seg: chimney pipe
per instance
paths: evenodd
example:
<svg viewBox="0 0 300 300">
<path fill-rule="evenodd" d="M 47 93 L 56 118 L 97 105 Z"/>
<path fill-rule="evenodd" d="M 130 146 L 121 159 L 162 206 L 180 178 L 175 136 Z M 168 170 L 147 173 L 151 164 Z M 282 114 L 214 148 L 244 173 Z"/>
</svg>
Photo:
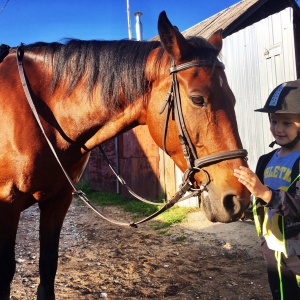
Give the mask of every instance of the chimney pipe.
<svg viewBox="0 0 300 300">
<path fill-rule="evenodd" d="M 140 12 L 135 12 L 137 13 L 134 13 L 135 18 L 136 16 L 136 40 L 140 41 L 144 40 L 143 39 L 142 24 L 140 20 L 140 16 L 143 14 Z"/>
</svg>

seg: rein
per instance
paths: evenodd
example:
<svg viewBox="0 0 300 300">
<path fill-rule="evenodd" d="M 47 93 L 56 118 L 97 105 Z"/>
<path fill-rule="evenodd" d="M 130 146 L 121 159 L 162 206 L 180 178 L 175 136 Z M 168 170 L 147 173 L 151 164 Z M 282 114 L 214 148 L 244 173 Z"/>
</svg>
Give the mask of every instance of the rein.
<svg viewBox="0 0 300 300">
<path fill-rule="evenodd" d="M 175 117 L 179 132 L 179 137 L 183 150 L 184 155 L 187 161 L 189 167 L 183 175 L 183 182 L 180 186 L 178 191 L 166 204 L 151 202 L 137 195 L 129 188 L 124 180 L 113 168 L 101 145 L 98 146 L 102 154 L 119 181 L 124 185 L 131 194 L 139 200 L 148 203 L 158 205 L 164 205 L 161 209 L 149 216 L 137 222 L 126 223 L 117 221 L 105 216 L 90 202 L 85 193 L 77 189 L 73 182 L 62 165 L 51 142 L 48 138 L 45 132 L 32 99 L 25 76 L 22 60 L 24 52 L 19 46 L 16 51 L 18 69 L 21 81 L 28 103 L 39 126 L 53 154 L 69 183 L 73 189 L 73 195 L 77 195 L 83 202 L 102 218 L 112 223 L 123 226 L 129 226 L 137 228 L 137 225 L 145 222 L 157 216 L 180 201 L 184 200 L 197 195 L 205 190 L 210 181 L 209 174 L 201 168 L 224 160 L 247 156 L 247 151 L 243 149 L 230 151 L 211 155 L 198 159 L 193 145 L 190 139 L 185 125 L 181 107 L 181 102 L 178 83 L 176 73 L 194 66 L 212 66 L 211 62 L 205 61 L 199 61 L 191 62 L 176 66 L 173 61 L 170 71 L 172 75 L 172 82 L 167 97 L 166 103 L 161 113 L 162 113 L 168 104 L 168 111 L 165 118 L 168 119 L 172 107 L 174 107 L 175 113 Z M 200 171 L 204 172 L 208 181 L 198 189 L 193 189 L 193 184 L 190 179 L 193 175 Z M 212 65 L 224 68 L 224 64 L 218 60 Z M 167 121 L 166 119 L 164 133 L 163 135 L 165 140 L 167 129 Z M 183 197 L 187 191 L 192 191 L 188 196 Z M 174 93 L 175 102 L 170 98 Z M 165 141 L 163 143 L 165 149 Z"/>
</svg>

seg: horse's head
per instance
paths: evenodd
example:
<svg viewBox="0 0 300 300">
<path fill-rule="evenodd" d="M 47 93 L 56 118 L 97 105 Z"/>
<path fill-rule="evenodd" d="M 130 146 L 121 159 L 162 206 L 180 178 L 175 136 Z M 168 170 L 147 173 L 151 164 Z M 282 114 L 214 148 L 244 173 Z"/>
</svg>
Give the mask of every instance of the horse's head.
<svg viewBox="0 0 300 300">
<path fill-rule="evenodd" d="M 162 12 L 159 18 L 158 25 L 159 35 L 164 53 L 160 59 L 170 67 L 170 74 L 162 67 L 159 75 L 153 77 L 153 70 L 148 69 L 152 77 L 152 90 L 148 104 L 147 122 L 150 132 L 157 144 L 164 148 L 180 169 L 184 172 L 189 169 L 188 173 L 196 187 L 202 187 L 201 205 L 210 221 L 228 222 L 238 219 L 249 203 L 249 192 L 233 175 L 233 169 L 246 164 L 243 152 L 235 151 L 243 148 L 238 132 L 234 109 L 235 99 L 227 81 L 223 64 L 217 59 L 222 47 L 222 38 L 221 31 L 216 32 L 207 40 L 200 38 L 185 38 L 168 20 L 166 14 Z M 174 100 L 170 98 L 163 113 L 158 114 L 164 103 L 169 86 Z M 201 158 L 208 158 L 207 162 L 201 162 Z M 158 51 L 153 54 L 153 58 L 158 56 Z M 183 155 L 186 149 L 189 155 Z M 164 127 L 168 128 L 164 135 Z M 164 125 L 167 118 L 167 126 Z M 170 108 L 168 117 L 168 107 Z"/>
</svg>

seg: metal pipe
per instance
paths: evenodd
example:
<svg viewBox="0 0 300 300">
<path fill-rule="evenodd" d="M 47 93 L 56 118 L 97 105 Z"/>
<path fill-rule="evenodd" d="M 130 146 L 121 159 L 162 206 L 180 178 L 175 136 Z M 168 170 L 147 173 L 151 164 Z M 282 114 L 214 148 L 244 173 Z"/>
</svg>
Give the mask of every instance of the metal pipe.
<svg viewBox="0 0 300 300">
<path fill-rule="evenodd" d="M 128 31 L 128 36 L 129 40 L 132 40 L 132 32 L 131 28 L 130 13 L 130 7 L 129 0 L 127 0 L 127 15 Z"/>
<path fill-rule="evenodd" d="M 135 24 L 136 32 L 136 40 L 141 41 L 143 40 L 143 35 L 142 24 L 140 20 L 140 16 L 142 16 L 142 13 L 140 12 L 136 12 L 137 13 L 134 13 L 135 18 L 136 16 L 136 26 Z"/>
</svg>

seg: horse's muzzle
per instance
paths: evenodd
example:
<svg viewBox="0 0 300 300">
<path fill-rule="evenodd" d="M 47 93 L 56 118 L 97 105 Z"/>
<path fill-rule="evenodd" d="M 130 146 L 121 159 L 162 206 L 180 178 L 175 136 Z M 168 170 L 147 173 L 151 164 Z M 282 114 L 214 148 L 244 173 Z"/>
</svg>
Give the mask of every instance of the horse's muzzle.
<svg viewBox="0 0 300 300">
<path fill-rule="evenodd" d="M 213 201 L 211 197 L 207 191 L 201 195 L 201 207 L 204 211 L 208 220 L 212 222 L 217 222 L 226 223 L 233 222 L 239 220 L 242 214 L 248 205 L 248 201 L 245 199 L 241 199 L 234 194 L 233 193 L 229 193 L 225 195 L 220 199 Z M 220 203 L 217 205 L 215 204 Z"/>
</svg>

